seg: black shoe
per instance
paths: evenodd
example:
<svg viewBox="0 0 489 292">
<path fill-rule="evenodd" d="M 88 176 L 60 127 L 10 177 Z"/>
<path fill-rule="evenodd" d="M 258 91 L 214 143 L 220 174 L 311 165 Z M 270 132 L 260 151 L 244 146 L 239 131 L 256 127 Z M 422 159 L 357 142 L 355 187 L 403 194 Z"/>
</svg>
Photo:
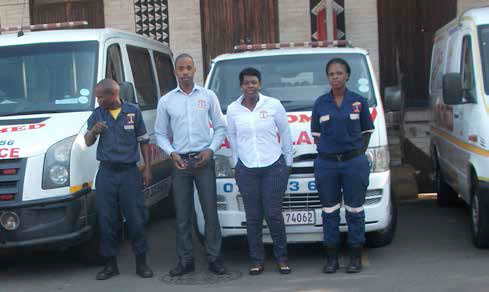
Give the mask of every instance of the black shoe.
<svg viewBox="0 0 489 292">
<path fill-rule="evenodd" d="M 339 268 L 338 256 L 336 247 L 326 247 L 326 251 L 327 261 L 324 267 L 323 268 L 323 273 L 336 273 L 336 272 Z"/>
<path fill-rule="evenodd" d="M 181 276 L 189 273 L 195 271 L 195 267 L 193 262 L 188 262 L 183 264 L 180 262 L 179 262 L 176 267 L 171 270 L 170 271 L 169 273 L 171 277 L 177 276 Z"/>
<path fill-rule="evenodd" d="M 97 273 L 96 278 L 98 280 L 106 280 L 114 276 L 119 275 L 119 272 L 117 264 L 115 257 L 111 257 L 107 262 L 105 266 L 101 271 Z"/>
<path fill-rule="evenodd" d="M 136 256 L 136 274 L 143 278 L 150 278 L 154 276 L 153 271 L 147 266 L 146 261 L 146 255 L 144 254 L 142 255 L 140 255 Z"/>
<path fill-rule="evenodd" d="M 362 269 L 361 257 L 362 253 L 362 247 L 352 247 L 350 253 L 350 262 L 346 270 L 347 273 L 359 273 Z"/>
<path fill-rule="evenodd" d="M 226 274 L 226 270 L 224 266 L 219 260 L 215 260 L 215 261 L 209 263 L 208 270 L 217 275 L 222 275 Z"/>
<path fill-rule="evenodd" d="M 255 264 L 249 268 L 249 274 L 252 275 L 252 276 L 261 274 L 264 270 L 263 264 Z"/>
<path fill-rule="evenodd" d="M 278 263 L 278 270 L 280 274 L 290 274 L 292 271 L 288 264 L 285 262 L 281 262 L 283 263 Z"/>
</svg>

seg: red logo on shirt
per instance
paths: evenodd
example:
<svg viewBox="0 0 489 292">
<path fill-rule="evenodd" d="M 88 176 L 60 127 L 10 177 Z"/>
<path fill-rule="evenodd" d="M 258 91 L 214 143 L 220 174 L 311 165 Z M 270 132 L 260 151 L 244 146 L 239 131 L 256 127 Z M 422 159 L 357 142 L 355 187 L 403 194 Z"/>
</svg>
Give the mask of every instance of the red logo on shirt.
<svg viewBox="0 0 489 292">
<path fill-rule="evenodd" d="M 352 104 L 352 111 L 355 113 L 359 113 L 361 110 L 362 106 L 360 102 L 356 102 Z"/>
<path fill-rule="evenodd" d="M 259 116 L 262 118 L 267 118 L 268 116 L 268 112 L 263 110 L 264 111 L 261 111 L 259 112 Z"/>
<path fill-rule="evenodd" d="M 197 107 L 200 109 L 205 109 L 206 107 L 206 101 L 201 99 L 200 98 L 197 102 Z"/>
</svg>

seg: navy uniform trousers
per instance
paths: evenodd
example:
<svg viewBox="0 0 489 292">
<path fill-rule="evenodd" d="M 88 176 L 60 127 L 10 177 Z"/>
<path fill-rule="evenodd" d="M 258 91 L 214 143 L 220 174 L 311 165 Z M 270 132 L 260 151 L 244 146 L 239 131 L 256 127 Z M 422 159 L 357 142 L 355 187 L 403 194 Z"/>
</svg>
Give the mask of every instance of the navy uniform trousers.
<svg viewBox="0 0 489 292">
<path fill-rule="evenodd" d="M 285 227 L 282 212 L 283 198 L 286 190 L 289 175 L 283 154 L 276 162 L 269 166 L 256 168 L 247 168 L 239 159 L 235 169 L 236 182 L 243 197 L 246 217 L 247 239 L 248 241 L 250 258 L 256 263 L 263 265 L 265 258 L 264 246 L 262 238 L 263 220 L 265 217 L 273 242 L 273 254 L 276 262 L 287 262 L 287 243 Z"/>
<path fill-rule="evenodd" d="M 340 226 L 340 209 L 343 195 L 344 204 L 348 229 L 348 246 L 353 247 L 363 246 L 365 239 L 365 216 L 363 206 L 365 199 L 367 187 L 369 183 L 370 166 L 365 153 L 346 161 L 335 161 L 318 158 L 316 158 L 314 166 L 315 176 L 316 183 L 323 209 L 322 215 L 324 235 L 324 243 L 328 246 L 338 246 L 340 239 L 339 224 Z"/>
<path fill-rule="evenodd" d="M 107 257 L 112 257 L 116 256 L 118 243 L 117 238 L 117 223 L 120 218 L 120 210 L 126 220 L 134 254 L 139 255 L 146 253 L 147 249 L 147 243 L 144 237 L 144 225 L 147 218 L 147 211 L 144 205 L 144 200 L 142 190 L 142 177 L 140 172 L 135 163 L 125 165 L 120 163 L 117 167 L 101 162 L 100 166 L 96 179 L 96 206 L 101 238 L 101 255 Z"/>
</svg>

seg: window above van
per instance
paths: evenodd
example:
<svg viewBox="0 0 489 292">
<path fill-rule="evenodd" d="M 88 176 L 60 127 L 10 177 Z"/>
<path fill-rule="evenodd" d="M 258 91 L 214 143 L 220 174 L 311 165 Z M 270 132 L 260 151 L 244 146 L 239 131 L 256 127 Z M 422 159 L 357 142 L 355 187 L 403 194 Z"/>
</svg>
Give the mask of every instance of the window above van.
<svg viewBox="0 0 489 292">
<path fill-rule="evenodd" d="M 351 67 L 351 76 L 346 85 L 348 89 L 357 93 L 367 99 L 370 106 L 375 106 L 376 102 L 372 78 L 364 55 L 353 53 L 341 53 L 337 54 L 309 54 L 283 55 L 260 57 L 238 58 L 216 62 L 209 78 L 209 88 L 215 92 L 220 101 L 222 109 L 226 110 L 228 105 L 242 95 L 239 82 L 239 72 L 247 67 L 253 67 L 261 72 L 261 94 L 277 98 L 281 101 L 287 111 L 304 111 L 311 110 L 316 98 L 324 94 L 330 90 L 325 71 L 326 64 L 330 59 L 338 57 L 345 59 Z"/>
<path fill-rule="evenodd" d="M 83 111 L 93 110 L 94 98 L 93 92 L 97 74 L 96 66 L 97 62 L 98 42 L 94 41 L 85 41 L 81 42 L 51 43 L 10 46 L 0 46 L 0 116 L 24 114 Z"/>
</svg>

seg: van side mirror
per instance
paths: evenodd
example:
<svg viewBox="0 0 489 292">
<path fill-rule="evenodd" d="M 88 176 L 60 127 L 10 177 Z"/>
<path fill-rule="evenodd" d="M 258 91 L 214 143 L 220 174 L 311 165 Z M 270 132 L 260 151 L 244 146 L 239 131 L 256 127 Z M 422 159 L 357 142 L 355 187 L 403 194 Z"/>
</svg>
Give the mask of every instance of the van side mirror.
<svg viewBox="0 0 489 292">
<path fill-rule="evenodd" d="M 130 82 L 122 82 L 119 84 L 120 88 L 120 97 L 124 102 L 131 103 L 136 103 L 135 98 L 135 92 L 133 84 Z"/>
<path fill-rule="evenodd" d="M 389 86 L 391 87 L 386 87 L 384 90 L 384 104 L 385 108 L 390 110 L 391 111 L 400 111 L 402 106 L 402 94 L 401 89 L 397 86 Z"/>
<path fill-rule="evenodd" d="M 463 103 L 463 91 L 461 77 L 460 73 L 448 73 L 443 75 L 443 100 L 445 104 L 450 105 L 455 105 Z"/>
</svg>

